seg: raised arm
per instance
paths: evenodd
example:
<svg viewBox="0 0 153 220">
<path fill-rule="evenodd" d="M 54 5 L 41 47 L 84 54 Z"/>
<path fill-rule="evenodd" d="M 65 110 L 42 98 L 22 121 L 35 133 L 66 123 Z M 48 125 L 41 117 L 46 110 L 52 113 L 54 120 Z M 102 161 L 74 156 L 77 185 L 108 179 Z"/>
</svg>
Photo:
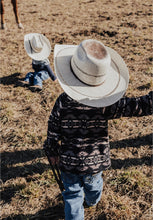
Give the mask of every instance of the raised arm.
<svg viewBox="0 0 153 220">
<path fill-rule="evenodd" d="M 147 94 L 147 95 L 135 98 L 129 98 L 127 97 L 123 98 L 116 103 L 103 109 L 103 113 L 107 119 L 113 119 L 123 117 L 134 117 L 134 116 L 138 117 L 145 116 L 153 114 L 153 91 L 152 91 Z"/>
</svg>

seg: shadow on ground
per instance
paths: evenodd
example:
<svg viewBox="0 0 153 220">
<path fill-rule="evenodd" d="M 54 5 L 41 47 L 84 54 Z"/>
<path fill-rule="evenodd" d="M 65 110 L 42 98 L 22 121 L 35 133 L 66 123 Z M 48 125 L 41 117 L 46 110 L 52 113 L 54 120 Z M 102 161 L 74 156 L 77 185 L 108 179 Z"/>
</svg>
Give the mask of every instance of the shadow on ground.
<svg viewBox="0 0 153 220">
<path fill-rule="evenodd" d="M 14 73 L 10 75 L 5 77 L 1 77 L 0 79 L 0 83 L 4 85 L 12 85 L 15 84 L 13 85 L 18 86 L 19 85 L 19 81 L 22 79 L 20 78 L 19 77 L 21 73 L 17 72 L 15 73 Z"/>
<path fill-rule="evenodd" d="M 11 165 L 25 162 L 30 161 L 37 158 L 41 158 L 45 157 L 45 155 L 43 149 L 38 149 L 30 150 L 32 149 L 23 151 L 7 152 L 2 152 L 1 155 L 2 162 L 1 171 L 1 181 L 4 182 L 11 179 L 11 178 L 24 177 L 28 180 L 26 181 L 32 181 L 33 175 L 38 174 L 42 174 L 45 170 L 49 170 L 51 165 L 40 162 L 38 162 L 30 164 L 26 164 L 23 166 L 13 166 Z M 121 158 L 115 159 L 111 159 L 112 163 L 111 169 L 117 169 L 126 168 L 134 166 L 143 165 L 152 166 L 153 164 L 153 157 L 152 155 L 150 156 L 146 156 L 139 158 L 133 158 L 119 159 Z M 150 146 L 151 144 L 152 134 L 147 135 L 142 137 L 138 137 L 134 139 L 125 139 L 120 141 L 112 142 L 111 144 L 111 148 L 135 147 L 139 148 L 140 146 L 149 144 Z M 24 188 L 24 185 L 20 184 L 22 185 L 16 185 L 18 186 L 11 188 L 7 187 L 2 190 L 1 194 L 1 198 L 5 203 L 11 200 L 18 189 Z M 9 219 L 28 219 L 26 215 L 24 216 L 19 215 L 14 218 L 6 218 L 6 220 Z M 44 213 L 48 213 L 47 211 L 53 212 L 54 213 L 54 211 L 58 210 L 58 207 L 54 207 L 50 209 L 45 211 L 44 212 Z M 38 217 L 31 216 L 29 219 L 43 219 L 47 219 L 47 217 L 40 218 Z M 54 217 L 49 217 L 49 219 L 53 219 L 56 220 L 56 214 L 54 214 Z"/>
<path fill-rule="evenodd" d="M 1 155 L 2 164 L 1 167 L 1 180 L 4 182 L 12 178 L 21 177 L 26 177 L 30 175 L 33 175 L 38 173 L 41 174 L 46 170 L 50 168 L 49 165 L 45 164 L 41 162 L 32 163 L 32 165 L 28 164 L 27 166 L 27 164 L 23 166 L 11 166 L 15 164 L 16 164 L 30 161 L 34 159 L 46 157 L 45 156 L 43 149 L 35 149 L 33 150 L 18 151 L 10 152 L 2 152 Z M 150 156 L 145 156 L 140 158 L 116 159 L 111 158 L 112 162 L 112 169 L 118 169 L 130 167 L 130 166 L 145 165 L 151 166 L 152 164 L 152 157 Z M 116 148 L 135 147 L 139 148 L 141 146 L 148 145 L 152 146 L 151 145 L 152 134 L 151 134 L 144 136 L 130 139 L 126 139 L 114 142 L 110 142 L 111 148 L 112 149 Z"/>
<path fill-rule="evenodd" d="M 58 205 L 50 207 L 50 208 L 43 210 L 42 210 L 37 213 L 33 215 L 16 215 L 9 217 L 1 219 L 4 220 L 63 220 L 64 218 L 64 203 L 59 203 Z"/>
</svg>

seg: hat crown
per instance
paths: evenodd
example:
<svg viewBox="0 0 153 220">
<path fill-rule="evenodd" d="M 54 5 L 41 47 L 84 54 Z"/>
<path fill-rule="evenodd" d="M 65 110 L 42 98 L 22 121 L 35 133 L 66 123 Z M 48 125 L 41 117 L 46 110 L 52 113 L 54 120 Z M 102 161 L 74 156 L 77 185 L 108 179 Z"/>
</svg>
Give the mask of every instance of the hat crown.
<svg viewBox="0 0 153 220">
<path fill-rule="evenodd" d="M 104 82 L 110 66 L 111 60 L 110 56 L 105 46 L 100 42 L 95 40 L 90 39 L 88 40 L 84 40 L 77 48 L 72 58 L 71 63 L 71 64 L 73 71 L 78 78 L 83 82 L 89 85 L 96 86 L 101 84 Z"/>
<path fill-rule="evenodd" d="M 106 50 L 103 45 L 102 45 L 98 42 L 94 40 L 90 40 L 83 42 L 83 46 L 87 54 L 92 56 L 93 57 L 97 59 L 101 59 L 105 58 L 106 54 L 107 54 Z"/>
<path fill-rule="evenodd" d="M 42 36 L 40 35 L 34 35 L 30 41 L 31 45 L 32 48 L 35 53 L 40 53 L 42 51 L 43 47 L 43 43 Z"/>
</svg>

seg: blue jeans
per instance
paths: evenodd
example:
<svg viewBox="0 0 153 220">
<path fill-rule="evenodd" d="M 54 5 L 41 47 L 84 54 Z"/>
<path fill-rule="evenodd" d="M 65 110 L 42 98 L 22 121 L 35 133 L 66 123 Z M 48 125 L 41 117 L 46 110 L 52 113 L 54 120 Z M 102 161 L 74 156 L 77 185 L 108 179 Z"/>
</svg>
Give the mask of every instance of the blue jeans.
<svg viewBox="0 0 153 220">
<path fill-rule="evenodd" d="M 27 73 L 26 77 L 25 77 L 24 81 L 28 82 L 30 85 L 39 85 L 42 89 L 42 81 L 47 80 L 49 77 L 49 75 L 47 71 L 42 71 L 44 70 L 37 72 L 31 72 Z"/>
<path fill-rule="evenodd" d="M 102 192 L 103 186 L 102 172 L 99 173 L 94 175 L 81 175 L 71 174 L 63 172 L 61 172 L 61 177 L 64 185 L 65 191 L 63 191 L 63 197 L 65 204 L 65 220 L 83 220 L 84 218 L 84 209 L 83 204 L 85 198 L 85 200 L 87 205 L 90 206 L 96 205 L 100 200 Z"/>
</svg>

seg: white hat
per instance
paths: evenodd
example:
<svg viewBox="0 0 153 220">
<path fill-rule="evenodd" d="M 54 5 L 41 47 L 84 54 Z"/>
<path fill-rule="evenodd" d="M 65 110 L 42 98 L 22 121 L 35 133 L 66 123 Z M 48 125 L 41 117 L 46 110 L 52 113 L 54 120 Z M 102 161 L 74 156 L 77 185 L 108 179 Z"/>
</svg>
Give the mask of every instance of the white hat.
<svg viewBox="0 0 153 220">
<path fill-rule="evenodd" d="M 81 42 L 79 46 L 69 45 L 55 45 L 54 52 L 54 59 L 55 71 L 60 84 L 63 89 L 70 97 L 79 102 L 86 105 L 96 107 L 104 107 L 113 104 L 121 98 L 124 94 L 128 86 L 129 79 L 129 75 L 127 67 L 124 61 L 118 53 L 114 50 L 110 48 L 105 46 L 100 42 L 96 40 L 89 39 Z"/>
<path fill-rule="evenodd" d="M 24 47 L 27 53 L 32 59 L 40 61 L 46 59 L 50 54 L 51 50 L 51 46 L 49 41 L 44 35 L 37 33 L 29 33 L 31 34 L 26 34 L 24 37 Z"/>
</svg>

